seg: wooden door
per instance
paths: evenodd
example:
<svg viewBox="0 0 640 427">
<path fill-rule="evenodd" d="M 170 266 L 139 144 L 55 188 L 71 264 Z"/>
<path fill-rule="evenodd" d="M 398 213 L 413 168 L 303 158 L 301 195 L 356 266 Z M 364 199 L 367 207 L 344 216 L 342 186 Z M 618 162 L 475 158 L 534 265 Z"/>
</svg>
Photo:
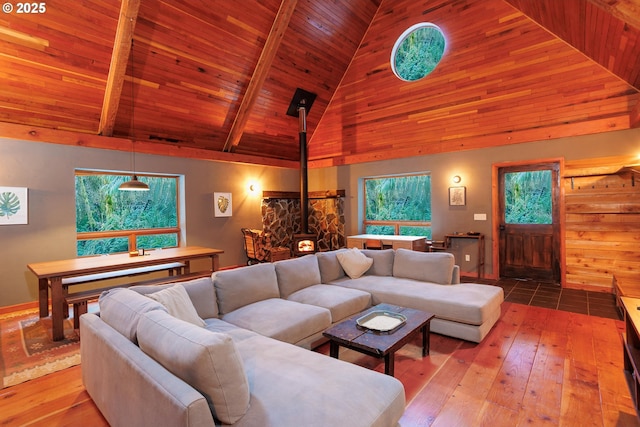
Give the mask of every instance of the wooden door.
<svg viewBox="0 0 640 427">
<path fill-rule="evenodd" d="M 503 167 L 499 169 L 499 248 L 500 278 L 520 278 L 555 282 L 560 284 L 559 185 L 559 163 L 542 163 L 537 164 Z"/>
</svg>

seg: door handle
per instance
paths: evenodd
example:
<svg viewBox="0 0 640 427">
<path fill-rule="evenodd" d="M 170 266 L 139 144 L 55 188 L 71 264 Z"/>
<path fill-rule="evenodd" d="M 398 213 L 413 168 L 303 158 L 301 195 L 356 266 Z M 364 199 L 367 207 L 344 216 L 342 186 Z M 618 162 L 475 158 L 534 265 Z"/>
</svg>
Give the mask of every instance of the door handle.
<svg viewBox="0 0 640 427">
<path fill-rule="evenodd" d="M 499 230 L 502 231 L 504 231 L 506 227 L 505 226 L 504 224 L 500 224 L 499 226 Z"/>
</svg>

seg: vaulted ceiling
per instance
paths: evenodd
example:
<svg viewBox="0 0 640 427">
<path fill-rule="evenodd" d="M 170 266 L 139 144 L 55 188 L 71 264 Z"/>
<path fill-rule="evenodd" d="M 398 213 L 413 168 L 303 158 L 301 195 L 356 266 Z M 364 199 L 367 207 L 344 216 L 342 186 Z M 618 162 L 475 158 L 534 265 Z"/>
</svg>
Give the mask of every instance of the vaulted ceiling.
<svg viewBox="0 0 640 427">
<path fill-rule="evenodd" d="M 38 9 L 19 11 L 20 3 L 4 3 L 14 7 L 0 14 L 0 137 L 131 151 L 133 140 L 137 152 L 290 167 L 297 167 L 299 155 L 298 119 L 286 114 L 297 87 L 318 95 L 307 115 L 310 166 L 319 167 L 494 146 L 627 129 L 640 125 L 640 0 L 236 0 L 217 1 L 193 0 L 86 0 L 79 2 L 48 0 Z M 433 22 L 444 31 L 448 44 L 442 61 L 432 74 L 418 82 L 402 82 L 395 77 L 388 62 L 395 41 L 405 29 L 419 22 Z"/>
</svg>

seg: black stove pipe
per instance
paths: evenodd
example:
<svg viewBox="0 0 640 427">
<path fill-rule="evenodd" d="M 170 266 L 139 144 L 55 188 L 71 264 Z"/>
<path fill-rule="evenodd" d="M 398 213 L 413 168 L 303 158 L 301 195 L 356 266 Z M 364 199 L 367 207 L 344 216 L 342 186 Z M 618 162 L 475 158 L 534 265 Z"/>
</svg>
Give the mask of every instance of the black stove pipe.
<svg viewBox="0 0 640 427">
<path fill-rule="evenodd" d="M 301 234 L 308 234 L 308 176 L 307 165 L 308 161 L 307 146 L 306 106 L 305 105 L 305 100 L 303 99 L 298 106 L 299 128 L 300 160 L 300 198 L 301 220 Z"/>
</svg>

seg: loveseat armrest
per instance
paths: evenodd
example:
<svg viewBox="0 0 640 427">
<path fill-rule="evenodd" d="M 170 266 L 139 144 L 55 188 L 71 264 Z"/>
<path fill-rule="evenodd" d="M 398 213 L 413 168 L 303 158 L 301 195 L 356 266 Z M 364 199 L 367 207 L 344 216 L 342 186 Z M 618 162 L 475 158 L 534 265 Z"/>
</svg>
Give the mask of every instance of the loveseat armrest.
<svg viewBox="0 0 640 427">
<path fill-rule="evenodd" d="M 137 346 L 103 321 L 97 315 L 89 313 L 81 316 L 80 323 L 82 337 L 80 345 L 83 383 L 88 393 L 111 426 L 138 426 L 149 425 L 196 426 L 215 425 L 210 409 L 204 396 L 182 380 L 172 374 L 145 353 Z"/>
<path fill-rule="evenodd" d="M 461 283 L 460 280 L 460 269 L 459 265 L 454 265 L 453 267 L 451 284 L 457 284 Z"/>
</svg>

